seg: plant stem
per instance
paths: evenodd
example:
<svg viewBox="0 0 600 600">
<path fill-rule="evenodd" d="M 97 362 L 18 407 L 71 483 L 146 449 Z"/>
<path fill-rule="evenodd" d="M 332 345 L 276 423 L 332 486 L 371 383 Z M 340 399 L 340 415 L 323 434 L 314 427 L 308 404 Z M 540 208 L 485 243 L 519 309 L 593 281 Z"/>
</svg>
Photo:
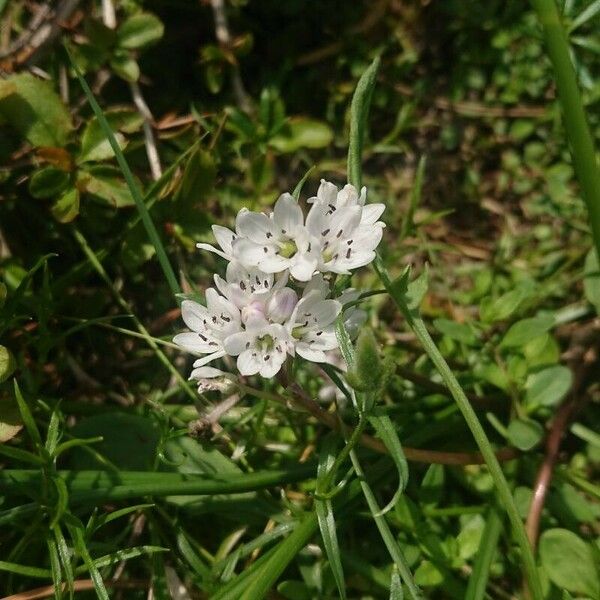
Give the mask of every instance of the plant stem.
<svg viewBox="0 0 600 600">
<path fill-rule="evenodd" d="M 549 57 L 552 63 L 567 136 L 570 144 L 574 167 L 588 211 L 594 243 L 598 256 L 600 256 L 600 171 L 596 157 L 594 142 L 587 121 L 575 71 L 571 60 L 567 36 L 561 22 L 555 0 L 530 0 L 542 26 Z"/>
<path fill-rule="evenodd" d="M 525 528 L 517 509 L 510 489 L 499 462 L 482 426 L 465 393 L 429 333 L 423 321 L 416 311 L 410 310 L 403 297 L 394 290 L 391 282 L 386 272 L 380 268 L 376 267 L 378 275 L 441 376 L 444 383 L 456 402 L 478 446 L 493 479 L 501 502 L 507 513 L 513 529 L 515 537 L 520 547 L 526 575 L 533 600 L 542 600 L 543 596 L 533 553 L 526 534 Z"/>
</svg>

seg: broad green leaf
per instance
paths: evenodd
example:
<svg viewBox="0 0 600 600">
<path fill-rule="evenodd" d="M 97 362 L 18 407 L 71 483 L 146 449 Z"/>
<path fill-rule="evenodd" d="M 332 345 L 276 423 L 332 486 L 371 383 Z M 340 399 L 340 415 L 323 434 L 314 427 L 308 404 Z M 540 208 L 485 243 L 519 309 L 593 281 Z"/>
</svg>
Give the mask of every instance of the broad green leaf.
<svg viewBox="0 0 600 600">
<path fill-rule="evenodd" d="M 600 581 L 598 569 L 592 548 L 573 532 L 565 529 L 556 528 L 547 530 L 542 533 L 539 544 L 539 551 L 542 565 L 551 581 L 561 589 L 593 598 L 600 598 Z"/>
<path fill-rule="evenodd" d="M 50 82 L 39 79 L 28 73 L 23 73 L 0 80 L 0 115 L 29 142 L 34 146 L 56 146 L 61 147 L 65 145 L 73 128 L 69 112 L 53 88 Z"/>
<path fill-rule="evenodd" d="M 431 587 L 438 586 L 444 582 L 444 574 L 431 562 L 427 560 L 423 560 L 414 575 L 415 583 L 420 586 L 427 587 Z"/>
<path fill-rule="evenodd" d="M 64 193 L 53 205 L 51 209 L 52 214 L 57 221 L 61 223 L 68 223 L 74 220 L 78 216 L 80 207 L 80 199 L 79 190 L 76 188 L 72 188 Z"/>
<path fill-rule="evenodd" d="M 286 127 L 276 136 L 271 139 L 269 144 L 278 151 L 284 153 L 290 153 L 295 152 L 302 148 L 309 148 L 313 149 L 322 148 L 329 146 L 333 139 L 333 131 L 326 123 L 312 119 L 298 117 L 290 119 Z"/>
<path fill-rule="evenodd" d="M 137 61 L 126 53 L 124 54 L 115 54 L 110 61 L 110 66 L 117 75 L 126 81 L 131 82 L 135 82 L 139 80 L 140 74 L 140 69 Z"/>
<path fill-rule="evenodd" d="M 528 451 L 535 447 L 541 440 L 544 434 L 544 428 L 536 421 L 528 419 L 513 419 L 508 426 L 508 438 L 511 444 L 522 451 Z"/>
<path fill-rule="evenodd" d="M 568 392 L 572 385 L 573 377 L 571 370 L 564 366 L 560 365 L 556 365 L 542 370 L 532 374 L 527 378 L 526 387 L 526 395 L 525 399 L 528 407 L 532 409 L 539 406 L 554 406 L 558 405 Z"/>
<path fill-rule="evenodd" d="M 16 436 L 23 427 L 23 424 L 18 407 L 15 401 L 7 395 L 6 397 L 0 398 L 0 443 L 6 442 Z M 2 346 L 0 346 L 0 357 L 2 352 Z"/>
<path fill-rule="evenodd" d="M 109 142 L 98 121 L 94 118 L 87 123 L 81 138 L 81 150 L 77 162 L 80 164 L 89 161 L 102 161 L 114 157 L 114 153 Z M 115 133 L 115 138 L 122 150 L 126 145 L 126 141 L 124 137 L 121 133 Z"/>
<path fill-rule="evenodd" d="M 555 322 L 553 317 L 548 315 L 542 316 L 523 319 L 513 324 L 509 329 L 502 340 L 501 345 L 505 347 L 518 347 L 523 346 L 529 342 L 534 338 L 538 337 L 544 334 L 552 328 Z"/>
<path fill-rule="evenodd" d="M 468 345 L 475 344 L 477 341 L 478 337 L 475 330 L 467 324 L 440 318 L 434 320 L 433 323 L 434 327 L 441 333 L 455 340 Z"/>
<path fill-rule="evenodd" d="M 117 43 L 121 48 L 132 49 L 137 49 L 145 47 L 157 42 L 162 38 L 164 31 L 163 23 L 155 15 L 148 13 L 141 13 L 132 16 L 125 20 L 120 26 L 117 31 Z"/>
<path fill-rule="evenodd" d="M 556 340 L 551 333 L 547 333 L 533 339 L 522 347 L 522 350 L 530 370 L 537 367 L 552 365 L 558 363 L 560 356 L 560 348 Z"/>
<path fill-rule="evenodd" d="M 69 173 L 51 166 L 48 166 L 34 172 L 29 181 L 28 188 L 31 195 L 35 198 L 52 198 L 64 190 L 68 185 L 70 178 Z"/>
<path fill-rule="evenodd" d="M 121 175 L 119 169 L 108 165 L 94 165 L 81 170 L 78 175 L 78 188 L 88 193 L 101 202 L 106 203 L 117 208 L 131 207 L 135 204 L 130 191 L 127 185 L 123 180 Z"/>
<path fill-rule="evenodd" d="M 597 312 L 600 313 L 600 265 L 595 250 L 591 249 L 587 254 L 584 267 L 584 291 L 586 299 L 595 307 Z"/>
<path fill-rule="evenodd" d="M 478 514 L 464 519 L 464 523 L 462 528 L 456 539 L 457 539 L 459 555 L 462 559 L 468 560 L 477 554 L 480 544 L 485 526 L 485 522 L 482 516 Z"/>
<path fill-rule="evenodd" d="M 103 441 L 94 445 L 94 449 L 111 462 L 124 470 L 150 470 L 154 463 L 159 437 L 158 428 L 153 420 L 141 416 L 117 412 L 111 412 L 82 419 L 72 429 L 70 433 L 78 438 L 86 438 L 98 436 L 103 436 Z M 69 459 L 75 469 L 82 469 L 103 468 L 103 464 L 95 460 L 93 456 L 86 452 L 76 452 L 70 454 Z"/>
<path fill-rule="evenodd" d="M 522 285 L 514 289 L 509 291 L 494 300 L 485 297 L 481 302 L 480 307 L 480 315 L 482 320 L 486 322 L 491 322 L 504 320 L 511 316 L 521 305 L 524 301 L 533 294 L 533 286 L 527 285 Z"/>
<path fill-rule="evenodd" d="M 16 368 L 16 362 L 14 357 L 12 353 L 9 349 L 2 345 L 0 345 L 0 383 L 4 382 L 12 375 Z"/>
</svg>

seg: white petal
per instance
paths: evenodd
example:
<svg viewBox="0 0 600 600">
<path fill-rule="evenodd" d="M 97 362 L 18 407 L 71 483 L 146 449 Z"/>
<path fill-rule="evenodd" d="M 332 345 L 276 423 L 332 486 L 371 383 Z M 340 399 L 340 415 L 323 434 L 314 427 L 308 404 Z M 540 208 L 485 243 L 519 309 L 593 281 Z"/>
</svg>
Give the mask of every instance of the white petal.
<svg viewBox="0 0 600 600">
<path fill-rule="evenodd" d="M 337 239 L 341 238 L 348 239 L 358 226 L 360 222 L 362 211 L 361 207 L 357 206 L 347 206 L 337 210 L 331 217 L 331 230 L 327 237 L 333 239 Z"/>
<path fill-rule="evenodd" d="M 331 209 L 327 207 L 330 205 L 321 202 L 317 202 L 311 207 L 306 220 L 306 227 L 312 235 L 318 238 L 323 234 L 321 233 L 329 228 L 330 217 L 329 213 Z"/>
<path fill-rule="evenodd" d="M 324 352 L 320 350 L 314 349 L 308 344 L 303 342 L 299 342 L 296 346 L 296 351 L 299 355 L 307 360 L 314 362 L 326 362 L 327 358 Z"/>
<path fill-rule="evenodd" d="M 289 265 L 289 260 L 277 254 L 272 255 L 267 255 L 262 258 L 258 263 L 261 269 L 268 273 L 279 273 L 286 270 Z"/>
<path fill-rule="evenodd" d="M 206 327 L 204 323 L 209 317 L 209 312 L 207 308 L 194 301 L 188 300 L 183 300 L 181 307 L 181 312 L 183 320 L 187 327 L 197 332 L 206 332 Z"/>
<path fill-rule="evenodd" d="M 321 179 L 320 185 L 317 192 L 317 196 L 318 200 L 322 202 L 326 205 L 331 204 L 335 206 L 337 202 L 338 188 L 334 184 L 323 179 Z"/>
<path fill-rule="evenodd" d="M 303 225 L 303 217 L 301 209 L 296 200 L 288 193 L 285 193 L 280 196 L 275 205 L 273 215 L 274 221 L 279 233 L 283 235 L 294 236 L 295 232 Z"/>
<path fill-rule="evenodd" d="M 208 367 L 200 367 L 193 370 L 190 376 L 190 379 L 207 379 L 219 377 L 225 374 L 224 372 L 220 370 L 213 367 Z"/>
<path fill-rule="evenodd" d="M 231 256 L 232 250 L 232 242 L 237 236 L 234 232 L 227 228 L 217 225 L 213 225 L 212 228 L 213 233 L 217 242 L 224 252 Z"/>
<path fill-rule="evenodd" d="M 247 211 L 237 215 L 236 228 L 240 235 L 246 237 L 257 244 L 268 244 L 274 239 L 274 228 L 272 220 L 264 214 Z"/>
<path fill-rule="evenodd" d="M 310 311 L 311 315 L 309 319 L 309 325 L 321 329 L 332 323 L 336 318 L 340 312 L 341 308 L 341 304 L 336 300 L 322 300 L 312 305 Z"/>
<path fill-rule="evenodd" d="M 218 358 L 220 358 L 226 355 L 226 353 L 223 349 L 196 360 L 193 364 L 194 368 L 199 368 Z"/>
<path fill-rule="evenodd" d="M 363 207 L 360 225 L 371 225 L 375 223 L 383 213 L 385 209 L 385 205 L 380 203 L 374 204 L 368 204 Z"/>
<path fill-rule="evenodd" d="M 225 339 L 223 343 L 225 350 L 229 355 L 234 356 L 240 355 L 246 348 L 246 344 L 253 342 L 253 336 L 246 332 L 240 332 L 229 336 Z"/>
<path fill-rule="evenodd" d="M 317 258 L 306 254 L 298 253 L 291 258 L 289 267 L 290 273 L 297 281 L 310 281 L 317 266 Z"/>
<path fill-rule="evenodd" d="M 257 267 L 260 262 L 266 257 L 273 256 L 275 252 L 274 247 L 265 245 L 258 244 L 248 239 L 242 238 L 238 238 L 233 245 L 233 253 L 235 258 L 243 265 L 248 268 Z"/>
<path fill-rule="evenodd" d="M 192 332 L 186 332 L 175 335 L 172 341 L 186 351 L 195 354 L 203 354 L 213 352 L 220 347 L 220 344 L 213 338 L 206 336 L 203 340 L 198 333 Z"/>
<path fill-rule="evenodd" d="M 345 206 L 354 206 L 358 205 L 358 194 L 355 187 L 351 184 L 346 184 L 338 194 L 337 197 L 337 209 Z"/>
<path fill-rule="evenodd" d="M 240 354 L 237 360 L 237 366 L 240 373 L 245 376 L 253 375 L 259 372 L 261 366 L 259 360 L 258 361 L 259 355 L 253 356 L 254 352 L 251 348 L 250 350 L 246 350 Z"/>
<path fill-rule="evenodd" d="M 206 243 L 197 243 L 196 248 L 209 251 L 227 260 L 231 260 L 231 256 L 217 249 L 211 245 Z"/>
<path fill-rule="evenodd" d="M 262 357 L 262 361 L 259 372 L 262 377 L 266 378 L 270 378 L 274 377 L 281 368 L 282 365 L 285 360 L 285 354 L 275 353 L 266 356 L 270 357 L 267 360 L 265 355 Z"/>
</svg>

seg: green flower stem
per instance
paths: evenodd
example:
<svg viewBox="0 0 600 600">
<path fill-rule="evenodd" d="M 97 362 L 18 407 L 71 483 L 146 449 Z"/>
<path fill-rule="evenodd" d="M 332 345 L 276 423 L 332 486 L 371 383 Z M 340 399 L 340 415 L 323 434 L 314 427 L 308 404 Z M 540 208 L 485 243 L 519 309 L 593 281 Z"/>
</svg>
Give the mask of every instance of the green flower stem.
<svg viewBox="0 0 600 600">
<path fill-rule="evenodd" d="M 542 600 L 543 596 L 534 556 L 526 534 L 525 528 L 517 509 L 510 489 L 499 462 L 483 428 L 465 393 L 430 335 L 423 321 L 415 311 L 410 310 L 403 297 L 394 290 L 391 282 L 386 272 L 377 267 L 377 272 L 381 280 L 441 376 L 444 383 L 450 392 L 458 406 L 478 446 L 493 479 L 501 502 L 508 515 L 516 539 L 520 547 L 529 589 L 533 600 Z"/>
<path fill-rule="evenodd" d="M 409 591 L 410 597 L 414 600 L 422 600 L 422 595 L 418 587 L 415 582 L 407 562 L 393 534 L 390 529 L 385 516 L 381 514 L 381 510 L 378 504 L 374 494 L 366 479 L 356 452 L 352 449 L 350 456 L 355 472 L 360 482 L 362 491 L 372 516 L 380 533 L 382 539 L 401 576 Z"/>
<path fill-rule="evenodd" d="M 560 19 L 555 0 L 530 0 L 542 26 L 548 53 L 554 69 L 556 84 L 566 132 L 570 144 L 574 167 L 589 214 L 590 223 L 596 252 L 600 257 L 600 170 L 596 157 L 594 142 L 587 122 L 575 72 L 570 56 L 568 40 Z"/>
</svg>

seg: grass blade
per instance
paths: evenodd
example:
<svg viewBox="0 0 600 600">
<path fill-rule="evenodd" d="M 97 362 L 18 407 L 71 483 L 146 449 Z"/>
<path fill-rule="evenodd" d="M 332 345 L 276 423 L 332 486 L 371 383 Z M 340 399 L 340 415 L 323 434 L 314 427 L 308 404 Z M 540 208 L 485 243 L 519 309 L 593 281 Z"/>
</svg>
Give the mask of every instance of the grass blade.
<svg viewBox="0 0 600 600">
<path fill-rule="evenodd" d="M 68 50 L 65 46 L 68 57 L 100 126 L 109 142 L 136 206 L 145 229 L 153 246 L 170 289 L 175 297 L 181 292 L 180 287 L 161 240 L 144 201 L 143 196 L 135 182 L 133 175 L 110 126 L 102 110 Z"/>
<path fill-rule="evenodd" d="M 24 425 L 35 446 L 39 448 L 43 447 L 41 436 L 30 409 L 21 392 L 18 384 L 16 380 L 14 380 L 14 390 L 17 403 Z"/>
<path fill-rule="evenodd" d="M 484 600 L 492 562 L 497 546 L 502 527 L 502 521 L 497 511 L 493 508 L 489 514 L 484 529 L 474 565 L 473 570 L 469 579 L 467 590 L 465 596 L 465 600 Z"/>
<path fill-rule="evenodd" d="M 570 145 L 574 168 L 581 187 L 582 194 L 587 206 L 594 243 L 598 256 L 600 256 L 600 169 L 597 162 L 595 144 L 586 117 L 574 67 L 571 58 L 568 40 L 560 19 L 555 0 L 530 0 L 542 26 L 548 53 L 554 68 L 556 84 L 566 132 Z M 600 10 L 595 2 L 580 17 L 590 10 Z"/>
<path fill-rule="evenodd" d="M 315 464 L 305 464 L 287 469 L 262 471 L 245 474 L 223 475 L 215 477 L 175 473 L 130 472 L 124 471 L 118 473 L 103 471 L 58 471 L 57 473 L 66 483 L 71 503 L 97 503 L 146 496 L 189 495 L 208 495 L 247 492 L 288 483 L 314 478 Z M 34 493 L 38 490 L 42 480 L 42 474 L 36 470 L 2 470 L 0 474 L 0 487 L 5 495 L 22 494 L 26 488 Z"/>
</svg>

